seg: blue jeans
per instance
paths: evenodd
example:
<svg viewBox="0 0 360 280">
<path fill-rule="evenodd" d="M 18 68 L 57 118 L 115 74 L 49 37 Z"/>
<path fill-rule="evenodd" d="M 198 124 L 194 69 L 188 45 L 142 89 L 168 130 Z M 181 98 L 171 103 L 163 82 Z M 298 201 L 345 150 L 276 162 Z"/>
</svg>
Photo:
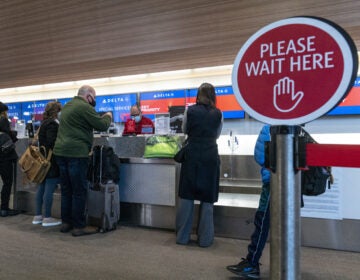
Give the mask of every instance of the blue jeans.
<svg viewBox="0 0 360 280">
<path fill-rule="evenodd" d="M 179 198 L 179 203 L 177 211 L 176 220 L 176 230 L 177 234 L 176 239 L 176 243 L 186 245 L 190 240 L 190 235 L 191 235 L 193 219 L 194 201 L 192 200 L 183 199 Z M 213 208 L 213 203 L 201 202 L 200 207 L 200 213 L 197 228 L 198 242 L 199 246 L 203 247 L 207 247 L 213 244 L 214 236 Z"/>
<path fill-rule="evenodd" d="M 260 197 L 259 206 L 256 212 L 254 221 L 255 229 L 251 237 L 251 241 L 248 247 L 248 252 L 247 259 L 251 265 L 255 266 L 258 264 L 260 259 L 267 240 L 270 228 L 270 183 L 264 183 L 262 187 L 262 191 Z"/>
<path fill-rule="evenodd" d="M 61 195 L 61 214 L 62 222 L 72 225 L 75 228 L 84 228 L 86 224 L 85 210 L 88 184 L 87 178 L 88 158 L 76 158 L 56 156 L 56 161 L 59 167 L 60 173 Z"/>
<path fill-rule="evenodd" d="M 55 178 L 46 178 L 38 187 L 36 194 L 36 210 L 35 214 L 38 215 L 42 215 L 42 211 L 43 205 L 43 203 L 45 207 L 44 212 L 44 217 L 46 218 L 51 217 L 51 213 L 53 200 L 53 194 L 56 187 L 59 182 L 59 178 Z"/>
</svg>

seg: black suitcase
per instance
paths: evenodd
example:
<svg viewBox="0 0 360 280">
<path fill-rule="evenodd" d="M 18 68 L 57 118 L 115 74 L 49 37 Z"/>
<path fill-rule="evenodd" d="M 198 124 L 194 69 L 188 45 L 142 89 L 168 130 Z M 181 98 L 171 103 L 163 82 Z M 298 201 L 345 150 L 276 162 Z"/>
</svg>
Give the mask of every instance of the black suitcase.
<svg viewBox="0 0 360 280">
<path fill-rule="evenodd" d="M 108 178 L 104 180 L 103 173 L 106 174 L 106 170 L 103 170 L 103 162 L 106 161 L 106 155 L 103 155 L 103 150 L 108 150 L 109 146 L 96 146 L 93 150 L 93 154 L 90 163 L 90 167 L 91 173 L 97 173 L 95 174 L 88 174 L 90 178 L 87 199 L 87 223 L 92 226 L 98 226 L 100 232 L 104 232 L 116 229 L 118 223 L 120 218 L 120 204 L 119 185 Z M 95 165 L 99 168 L 94 168 Z"/>
</svg>

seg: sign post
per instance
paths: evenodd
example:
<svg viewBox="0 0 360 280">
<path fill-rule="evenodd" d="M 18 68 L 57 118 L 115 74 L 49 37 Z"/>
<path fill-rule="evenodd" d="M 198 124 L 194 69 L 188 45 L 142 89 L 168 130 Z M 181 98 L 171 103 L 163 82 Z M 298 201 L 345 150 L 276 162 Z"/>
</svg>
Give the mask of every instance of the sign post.
<svg viewBox="0 0 360 280">
<path fill-rule="evenodd" d="M 272 174 L 270 183 L 271 187 L 270 216 L 271 239 L 270 250 L 271 256 L 270 279 L 301 279 L 300 266 L 300 241 L 301 237 L 300 230 L 300 172 L 294 172 L 294 136 L 300 133 L 300 126 L 271 126 L 271 139 L 276 142 L 277 147 L 275 156 L 276 166 L 276 172 Z"/>
<path fill-rule="evenodd" d="M 271 241 L 270 252 L 271 256 L 270 269 L 271 279 L 281 279 L 296 280 L 301 279 L 300 263 L 300 172 L 294 168 L 294 145 L 300 129 L 299 125 L 313 120 L 325 114 L 337 105 L 346 95 L 350 90 L 356 77 L 358 62 L 356 47 L 348 34 L 340 27 L 334 23 L 321 18 L 309 17 L 294 17 L 275 22 L 264 27 L 249 38 L 239 52 L 235 60 L 232 76 L 232 84 L 235 95 L 242 108 L 251 116 L 260 121 L 271 125 L 271 141 L 276 143 L 269 147 L 276 147 L 274 151 L 269 151 L 274 155 L 276 163 L 272 171 L 271 182 Z"/>
</svg>

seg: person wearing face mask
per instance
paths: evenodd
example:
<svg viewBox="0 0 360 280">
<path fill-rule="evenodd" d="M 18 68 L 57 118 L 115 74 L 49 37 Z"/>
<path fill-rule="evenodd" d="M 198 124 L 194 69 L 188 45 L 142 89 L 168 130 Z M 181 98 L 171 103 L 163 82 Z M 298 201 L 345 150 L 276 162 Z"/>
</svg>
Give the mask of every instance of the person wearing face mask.
<svg viewBox="0 0 360 280">
<path fill-rule="evenodd" d="M 64 233 L 72 231 L 72 236 L 80 236 L 95 233 L 97 232 L 96 228 L 86 226 L 85 210 L 85 206 L 87 194 L 87 172 L 89 156 L 93 143 L 93 130 L 102 131 L 106 131 L 110 126 L 112 119 L 112 113 L 108 112 L 100 116 L 95 110 L 96 100 L 95 102 L 96 94 L 95 89 L 88 85 L 84 85 L 78 90 L 78 94 L 64 106 L 61 112 L 61 119 L 53 152 L 60 171 L 61 199 L 61 213 L 62 225 L 60 231 Z"/>
<path fill-rule="evenodd" d="M 141 111 L 138 105 L 134 104 L 131 108 L 130 113 L 130 119 L 127 120 L 124 126 L 123 134 L 124 136 L 128 135 L 149 134 L 153 134 L 154 132 L 154 125 L 152 121 L 148 118 L 142 115 Z"/>
</svg>

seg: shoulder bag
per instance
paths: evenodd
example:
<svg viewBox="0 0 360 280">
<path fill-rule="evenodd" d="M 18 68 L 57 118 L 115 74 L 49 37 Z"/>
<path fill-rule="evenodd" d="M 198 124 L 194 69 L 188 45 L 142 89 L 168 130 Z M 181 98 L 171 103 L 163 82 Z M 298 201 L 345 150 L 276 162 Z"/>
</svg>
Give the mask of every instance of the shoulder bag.
<svg viewBox="0 0 360 280">
<path fill-rule="evenodd" d="M 176 153 L 180 150 L 181 144 L 180 138 L 178 136 L 166 135 L 153 135 L 146 138 L 144 156 L 144 158 L 173 158 Z"/>
<path fill-rule="evenodd" d="M 11 151 L 15 149 L 15 145 L 11 138 L 7 133 L 1 132 L 0 133 L 0 149 L 1 153 L 6 154 L 10 153 Z"/>
<path fill-rule="evenodd" d="M 41 183 L 45 178 L 51 166 L 51 161 L 52 151 L 51 149 L 46 157 L 46 148 L 43 146 L 38 147 L 30 145 L 23 154 L 20 158 L 18 162 L 20 166 L 21 170 L 29 181 L 35 183 Z M 41 150 L 44 151 L 45 157 L 41 152 Z"/>
</svg>

